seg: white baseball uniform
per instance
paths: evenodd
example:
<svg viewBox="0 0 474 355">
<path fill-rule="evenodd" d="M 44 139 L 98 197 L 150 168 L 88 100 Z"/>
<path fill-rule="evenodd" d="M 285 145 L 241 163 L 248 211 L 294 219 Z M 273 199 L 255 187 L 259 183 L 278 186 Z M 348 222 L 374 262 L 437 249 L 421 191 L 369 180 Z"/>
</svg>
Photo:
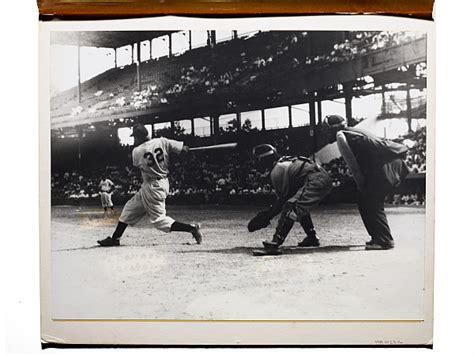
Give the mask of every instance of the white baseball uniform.
<svg viewBox="0 0 474 355">
<path fill-rule="evenodd" d="M 100 188 L 99 194 L 101 198 L 101 201 L 102 207 L 113 207 L 112 196 L 112 188 L 114 184 L 111 180 L 107 179 L 104 179 L 100 181 L 99 186 L 99 190 Z"/>
<path fill-rule="evenodd" d="M 132 150 L 132 156 L 133 165 L 141 170 L 143 182 L 141 188 L 125 205 L 119 220 L 121 222 L 132 225 L 138 222 L 143 216 L 147 215 L 151 223 L 158 229 L 166 232 L 170 232 L 171 226 L 175 220 L 166 215 L 166 210 L 165 201 L 169 191 L 168 173 L 169 155 L 174 153 L 178 154 L 182 151 L 184 144 L 181 142 L 161 137 L 147 141 Z"/>
</svg>

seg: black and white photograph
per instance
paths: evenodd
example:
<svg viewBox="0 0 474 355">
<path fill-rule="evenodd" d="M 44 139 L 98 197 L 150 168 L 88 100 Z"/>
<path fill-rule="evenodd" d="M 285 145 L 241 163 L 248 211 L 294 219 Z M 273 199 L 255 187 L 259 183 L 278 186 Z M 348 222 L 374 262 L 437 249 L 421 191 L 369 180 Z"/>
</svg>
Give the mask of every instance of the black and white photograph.
<svg viewBox="0 0 474 355">
<path fill-rule="evenodd" d="M 148 21 L 142 28 L 55 26 L 54 22 L 43 28 L 43 62 L 48 74 L 40 123 L 47 137 L 42 140 L 43 174 L 43 253 L 43 309 L 55 324 L 86 321 L 219 322 L 295 322 L 346 327 L 341 342 L 350 343 L 350 327 L 362 322 L 372 329 L 361 341 L 376 345 L 429 344 L 431 335 L 433 227 L 433 145 L 434 113 L 430 109 L 433 87 L 430 81 L 429 41 L 433 41 L 431 27 L 414 20 L 395 25 L 362 25 L 363 19 L 354 25 L 322 26 L 296 19 L 293 27 L 278 21 L 268 25 L 197 21 L 199 25 L 176 21 Z M 379 325 L 422 327 L 422 332 L 408 331 L 401 337 L 376 335 Z M 324 343 L 326 338 L 317 336 L 304 342 Z"/>
</svg>

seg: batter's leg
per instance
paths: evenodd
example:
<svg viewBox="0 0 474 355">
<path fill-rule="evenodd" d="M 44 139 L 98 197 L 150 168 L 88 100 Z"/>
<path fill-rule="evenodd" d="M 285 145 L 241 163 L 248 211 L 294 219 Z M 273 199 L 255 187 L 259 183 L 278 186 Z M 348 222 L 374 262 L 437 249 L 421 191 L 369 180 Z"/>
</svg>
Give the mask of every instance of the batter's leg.
<svg viewBox="0 0 474 355">
<path fill-rule="evenodd" d="M 171 226 L 170 231 L 172 232 L 176 231 L 177 232 L 187 232 L 192 234 L 194 239 L 195 239 L 197 244 L 201 244 L 202 243 L 203 235 L 200 229 L 200 228 L 199 224 L 191 224 L 183 223 L 175 220 Z"/>
<path fill-rule="evenodd" d="M 141 195 L 139 191 L 127 202 L 123 209 L 117 225 L 112 237 L 108 237 L 102 240 L 97 241 L 99 245 L 103 247 L 118 246 L 120 245 L 120 239 L 128 225 L 133 225 L 139 221 L 146 213 L 142 201 Z"/>
</svg>

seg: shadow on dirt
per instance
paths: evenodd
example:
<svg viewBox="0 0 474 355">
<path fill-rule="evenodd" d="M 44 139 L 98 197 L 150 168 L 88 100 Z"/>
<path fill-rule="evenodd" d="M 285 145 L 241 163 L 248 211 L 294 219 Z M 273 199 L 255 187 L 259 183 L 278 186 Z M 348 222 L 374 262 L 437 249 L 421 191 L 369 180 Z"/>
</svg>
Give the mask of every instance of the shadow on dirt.
<svg viewBox="0 0 474 355">
<path fill-rule="evenodd" d="M 53 249 L 52 252 L 58 252 L 69 251 L 84 250 L 95 249 L 101 247 L 98 245 L 91 245 L 93 246 L 81 247 L 72 248 L 58 249 Z"/>
<path fill-rule="evenodd" d="M 327 245 L 329 246 L 313 247 L 306 248 L 298 247 L 284 247 L 278 250 L 284 255 L 287 254 L 301 254 L 324 253 L 340 252 L 355 251 L 365 251 L 365 245 Z M 229 254 L 243 254 L 252 255 L 255 250 L 263 251 L 263 248 L 253 247 L 233 247 L 235 248 L 219 249 L 197 250 L 188 250 L 178 251 L 178 253 L 206 253 Z"/>
</svg>

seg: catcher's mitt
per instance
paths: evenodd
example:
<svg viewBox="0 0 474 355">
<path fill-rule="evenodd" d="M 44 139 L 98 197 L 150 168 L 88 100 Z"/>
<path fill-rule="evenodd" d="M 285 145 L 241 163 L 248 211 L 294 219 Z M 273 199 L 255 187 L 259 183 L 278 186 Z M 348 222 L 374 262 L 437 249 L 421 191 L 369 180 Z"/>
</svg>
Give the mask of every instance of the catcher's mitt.
<svg viewBox="0 0 474 355">
<path fill-rule="evenodd" d="M 270 225 L 270 217 L 268 211 L 262 211 L 258 213 L 257 214 L 257 215 L 250 220 L 248 224 L 248 230 L 249 232 L 253 232 L 264 228 Z"/>
</svg>

